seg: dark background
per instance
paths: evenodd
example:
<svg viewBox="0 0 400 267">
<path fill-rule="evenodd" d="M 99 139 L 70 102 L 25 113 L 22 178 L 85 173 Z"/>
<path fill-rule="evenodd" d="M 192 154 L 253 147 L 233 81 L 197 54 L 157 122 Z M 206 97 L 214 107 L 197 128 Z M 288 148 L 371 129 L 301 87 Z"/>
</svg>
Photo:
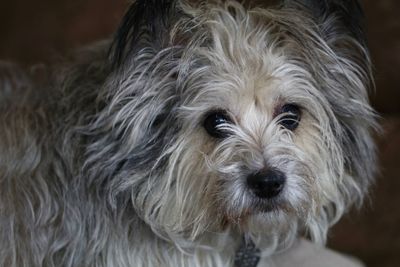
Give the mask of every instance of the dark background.
<svg viewBox="0 0 400 267">
<path fill-rule="evenodd" d="M 377 137 L 379 147 L 381 167 L 381 174 L 372 190 L 371 197 L 361 211 L 354 211 L 343 219 L 333 230 L 330 235 L 329 246 L 337 250 L 355 255 L 360 258 L 371 267 L 396 267 L 400 266 L 400 161 L 400 13 L 400 0 L 363 0 L 367 17 L 368 35 L 375 69 L 377 88 L 376 93 L 371 96 L 373 104 L 382 116 L 381 122 L 384 128 L 383 134 Z M 0 59 L 16 61 L 23 65 L 27 65 L 35 63 L 44 63 L 53 60 L 71 50 L 111 36 L 128 5 L 126 0 L 39 0 L 35 1 L 21 0 L 0 0 Z"/>
</svg>

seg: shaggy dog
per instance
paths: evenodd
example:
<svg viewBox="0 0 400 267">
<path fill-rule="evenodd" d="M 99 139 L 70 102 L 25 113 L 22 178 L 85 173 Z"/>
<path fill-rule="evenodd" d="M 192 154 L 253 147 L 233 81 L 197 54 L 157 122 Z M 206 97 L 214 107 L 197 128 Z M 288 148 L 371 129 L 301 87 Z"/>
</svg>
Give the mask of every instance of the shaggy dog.
<svg viewBox="0 0 400 267">
<path fill-rule="evenodd" d="M 246 1 L 137 0 L 130 8 L 113 40 L 100 43 L 77 53 L 70 62 L 50 69 L 47 78 L 37 82 L 34 74 L 5 63 L 1 65 L 0 89 L 0 266 L 15 267 L 91 267 L 95 266 L 142 267 L 163 266 L 218 267 L 240 265 L 240 251 L 258 256 L 250 265 L 255 266 L 259 257 L 267 258 L 278 251 L 287 248 L 302 235 L 323 244 L 329 229 L 351 205 L 361 203 L 375 172 L 375 150 L 371 135 L 376 127 L 376 116 L 369 103 L 368 92 L 373 85 L 369 56 L 362 27 L 362 11 L 357 0 L 314 0 Z"/>
</svg>

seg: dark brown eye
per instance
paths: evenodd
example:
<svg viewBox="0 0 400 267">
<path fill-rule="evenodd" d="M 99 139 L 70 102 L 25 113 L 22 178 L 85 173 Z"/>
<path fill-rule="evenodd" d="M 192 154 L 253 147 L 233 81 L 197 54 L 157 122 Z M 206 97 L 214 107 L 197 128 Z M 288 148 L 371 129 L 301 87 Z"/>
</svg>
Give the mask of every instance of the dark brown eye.
<svg viewBox="0 0 400 267">
<path fill-rule="evenodd" d="M 300 107 L 294 104 L 286 104 L 281 108 L 280 113 L 282 115 L 278 123 L 287 129 L 293 131 L 299 126 L 299 123 L 301 119 L 301 112 Z"/>
<path fill-rule="evenodd" d="M 216 110 L 218 111 L 213 111 L 207 114 L 204 121 L 203 125 L 209 135 L 213 137 L 221 139 L 222 138 L 226 138 L 229 134 L 230 133 L 225 130 L 227 129 L 223 129 L 223 125 L 232 123 L 232 121 L 226 111 L 222 110 Z"/>
</svg>

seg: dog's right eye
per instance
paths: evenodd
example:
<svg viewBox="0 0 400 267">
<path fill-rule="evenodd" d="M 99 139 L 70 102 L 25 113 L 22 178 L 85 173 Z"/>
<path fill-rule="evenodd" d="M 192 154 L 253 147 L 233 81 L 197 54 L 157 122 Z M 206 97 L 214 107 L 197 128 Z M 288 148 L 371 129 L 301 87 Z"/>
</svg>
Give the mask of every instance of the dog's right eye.
<svg viewBox="0 0 400 267">
<path fill-rule="evenodd" d="M 207 114 L 204 121 L 203 125 L 209 135 L 213 137 L 221 139 L 222 138 L 226 138 L 229 134 L 229 132 L 223 127 L 224 125 L 232 123 L 232 121 L 227 112 L 222 110 L 217 110 L 219 111 L 214 111 Z"/>
<path fill-rule="evenodd" d="M 280 113 L 283 114 L 282 118 L 280 119 L 279 124 L 283 126 L 285 128 L 291 131 L 294 131 L 299 125 L 299 123 L 301 119 L 301 112 L 300 107 L 294 104 L 285 104 L 281 109 Z"/>
</svg>

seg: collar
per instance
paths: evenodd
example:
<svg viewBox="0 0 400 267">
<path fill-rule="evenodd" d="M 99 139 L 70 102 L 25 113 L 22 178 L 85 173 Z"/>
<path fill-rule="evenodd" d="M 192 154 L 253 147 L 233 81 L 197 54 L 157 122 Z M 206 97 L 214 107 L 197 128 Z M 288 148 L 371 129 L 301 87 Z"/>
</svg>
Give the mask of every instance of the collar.
<svg viewBox="0 0 400 267">
<path fill-rule="evenodd" d="M 240 246 L 236 252 L 235 255 L 234 263 L 234 267 L 256 267 L 259 262 L 260 258 L 260 251 L 251 240 L 246 240 L 243 238 Z"/>
</svg>

